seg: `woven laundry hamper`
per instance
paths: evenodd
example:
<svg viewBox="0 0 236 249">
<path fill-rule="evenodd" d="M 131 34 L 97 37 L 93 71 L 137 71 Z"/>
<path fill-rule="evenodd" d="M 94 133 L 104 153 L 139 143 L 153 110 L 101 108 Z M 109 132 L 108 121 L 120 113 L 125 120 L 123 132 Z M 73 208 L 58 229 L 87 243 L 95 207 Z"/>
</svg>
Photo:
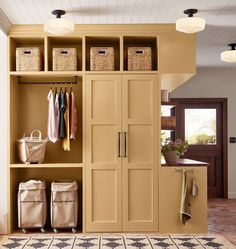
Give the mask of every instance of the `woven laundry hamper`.
<svg viewBox="0 0 236 249">
<path fill-rule="evenodd" d="M 91 47 L 90 50 L 90 69 L 93 71 L 114 71 L 114 48 L 112 47 Z"/>
<path fill-rule="evenodd" d="M 131 71 L 148 71 L 152 70 L 152 51 L 151 47 L 128 47 L 128 70 Z"/>
<path fill-rule="evenodd" d="M 45 189 L 46 189 L 46 185 L 44 181 L 36 180 L 30 180 L 26 182 L 22 182 L 19 184 L 18 197 L 18 227 L 21 228 L 24 233 L 26 233 L 26 229 L 35 228 L 40 228 L 42 232 L 45 232 L 44 227 L 46 223 L 47 217 L 47 205 Z"/>
<path fill-rule="evenodd" d="M 16 71 L 39 71 L 43 70 L 43 57 L 41 49 L 38 47 L 20 47 L 16 48 Z"/>
<path fill-rule="evenodd" d="M 78 61 L 77 53 L 77 49 L 75 48 L 53 48 L 53 56 L 52 54 L 53 60 L 53 71 L 77 71 L 78 65 L 77 61 Z"/>
<path fill-rule="evenodd" d="M 76 229 L 78 221 L 78 186 L 76 182 L 74 181 L 56 181 L 51 184 L 51 225 L 55 233 L 57 233 L 57 229 L 62 228 L 71 228 L 73 232 L 76 232 Z"/>
</svg>

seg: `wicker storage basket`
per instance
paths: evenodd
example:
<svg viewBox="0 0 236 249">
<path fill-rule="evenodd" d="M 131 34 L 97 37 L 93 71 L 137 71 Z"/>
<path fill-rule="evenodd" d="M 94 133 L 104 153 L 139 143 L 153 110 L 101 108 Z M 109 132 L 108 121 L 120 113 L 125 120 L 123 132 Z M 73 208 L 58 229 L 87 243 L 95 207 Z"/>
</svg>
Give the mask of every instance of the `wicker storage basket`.
<svg viewBox="0 0 236 249">
<path fill-rule="evenodd" d="M 53 71 L 77 71 L 77 66 L 78 68 L 77 61 L 77 52 L 76 48 L 53 48 Z"/>
<path fill-rule="evenodd" d="M 131 71 L 148 71 L 152 70 L 152 52 L 151 47 L 128 47 L 128 70 Z"/>
<path fill-rule="evenodd" d="M 90 50 L 90 69 L 93 71 L 114 71 L 114 48 L 112 47 L 91 47 Z"/>
<path fill-rule="evenodd" d="M 172 128 L 176 127 L 176 117 L 174 116 L 162 116 L 161 119 L 161 127 L 164 128 L 162 127 L 167 128 Z"/>
<path fill-rule="evenodd" d="M 16 71 L 39 71 L 43 70 L 43 58 L 41 49 L 38 47 L 20 47 L 16 48 Z"/>
</svg>

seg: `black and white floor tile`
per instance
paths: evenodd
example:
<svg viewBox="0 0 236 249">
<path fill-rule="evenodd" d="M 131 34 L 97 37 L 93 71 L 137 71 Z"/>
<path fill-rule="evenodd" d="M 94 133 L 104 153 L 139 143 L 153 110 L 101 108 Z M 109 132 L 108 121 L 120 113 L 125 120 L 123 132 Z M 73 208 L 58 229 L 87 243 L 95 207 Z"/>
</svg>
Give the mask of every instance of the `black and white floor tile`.
<svg viewBox="0 0 236 249">
<path fill-rule="evenodd" d="M 39 249 L 44 248 L 49 248 L 53 240 L 53 237 L 32 237 L 27 243 L 24 247 L 24 249 L 32 249 L 41 248 Z"/>
<path fill-rule="evenodd" d="M 155 236 L 149 236 L 149 239 L 151 244 L 153 248 L 154 249 L 161 249 L 165 248 L 172 249 L 176 249 L 176 247 L 172 239 L 168 236 L 163 236 L 159 237 Z"/>
<path fill-rule="evenodd" d="M 199 242 L 203 245 L 203 247 L 207 249 L 224 248 L 224 241 L 220 238 L 215 238 L 211 236 L 198 236 L 197 238 Z M 235 247 L 236 249 L 236 246 Z"/>
<path fill-rule="evenodd" d="M 6 242 L 3 242 L 2 246 L 1 244 L 1 248 L 12 249 L 20 249 L 24 248 L 24 247 L 31 238 L 29 237 L 8 237 Z"/>
<path fill-rule="evenodd" d="M 100 247 L 100 237 L 98 236 L 77 236 L 75 239 L 75 243 L 73 249 L 99 249 Z"/>
<path fill-rule="evenodd" d="M 100 236 L 98 235 L 60 236 L 28 237 L 16 237 L 10 236 L 0 240 L 0 249 L 235 249 L 236 247 L 233 245 L 223 237 L 219 236 L 181 236 L 173 235 L 169 236 L 155 235 L 125 235 L 104 235 Z"/>
<path fill-rule="evenodd" d="M 185 249 L 189 248 L 196 249 L 201 249 L 203 248 L 201 244 L 192 236 L 175 236 L 173 237 L 172 238 L 172 239 L 179 249 Z"/>
<path fill-rule="evenodd" d="M 70 249 L 74 248 L 75 238 L 76 237 L 67 237 L 61 236 L 63 237 L 54 237 L 53 241 L 50 247 L 48 248 L 53 249 Z"/>
</svg>

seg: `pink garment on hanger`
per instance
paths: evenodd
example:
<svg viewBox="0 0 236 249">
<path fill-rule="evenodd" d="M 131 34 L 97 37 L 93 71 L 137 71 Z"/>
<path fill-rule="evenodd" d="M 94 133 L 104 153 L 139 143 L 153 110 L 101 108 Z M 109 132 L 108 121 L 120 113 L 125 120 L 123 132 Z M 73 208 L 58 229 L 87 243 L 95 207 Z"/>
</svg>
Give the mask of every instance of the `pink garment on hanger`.
<svg viewBox="0 0 236 249">
<path fill-rule="evenodd" d="M 71 140 L 75 140 L 76 133 L 77 127 L 77 113 L 75 101 L 75 97 L 73 91 L 71 91 L 71 102 L 70 119 L 70 123 L 71 127 L 70 131 L 71 135 L 70 133 L 70 138 Z"/>
<path fill-rule="evenodd" d="M 51 142 L 55 143 L 57 141 L 58 135 L 58 129 L 56 129 L 56 122 L 55 107 L 54 96 L 52 88 L 49 92 L 49 93 L 47 98 L 49 103 L 48 104 L 48 137 Z"/>
<path fill-rule="evenodd" d="M 54 105 L 55 107 L 55 120 L 56 118 L 55 126 L 55 131 L 56 139 L 59 140 L 59 124 L 60 118 L 59 103 L 59 97 L 57 92 L 55 95 Z"/>
</svg>

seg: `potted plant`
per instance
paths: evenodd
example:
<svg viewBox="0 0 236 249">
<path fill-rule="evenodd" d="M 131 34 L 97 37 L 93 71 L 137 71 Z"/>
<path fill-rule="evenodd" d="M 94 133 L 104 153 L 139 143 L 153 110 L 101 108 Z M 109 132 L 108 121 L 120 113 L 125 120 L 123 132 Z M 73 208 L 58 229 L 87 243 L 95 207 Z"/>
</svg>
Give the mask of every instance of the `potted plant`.
<svg viewBox="0 0 236 249">
<path fill-rule="evenodd" d="M 161 151 L 164 157 L 167 164 L 170 165 L 176 165 L 178 162 L 180 156 L 184 154 L 187 150 L 188 146 L 188 142 L 180 139 L 176 139 L 175 141 L 167 140 L 165 142 L 161 147 Z"/>
</svg>

